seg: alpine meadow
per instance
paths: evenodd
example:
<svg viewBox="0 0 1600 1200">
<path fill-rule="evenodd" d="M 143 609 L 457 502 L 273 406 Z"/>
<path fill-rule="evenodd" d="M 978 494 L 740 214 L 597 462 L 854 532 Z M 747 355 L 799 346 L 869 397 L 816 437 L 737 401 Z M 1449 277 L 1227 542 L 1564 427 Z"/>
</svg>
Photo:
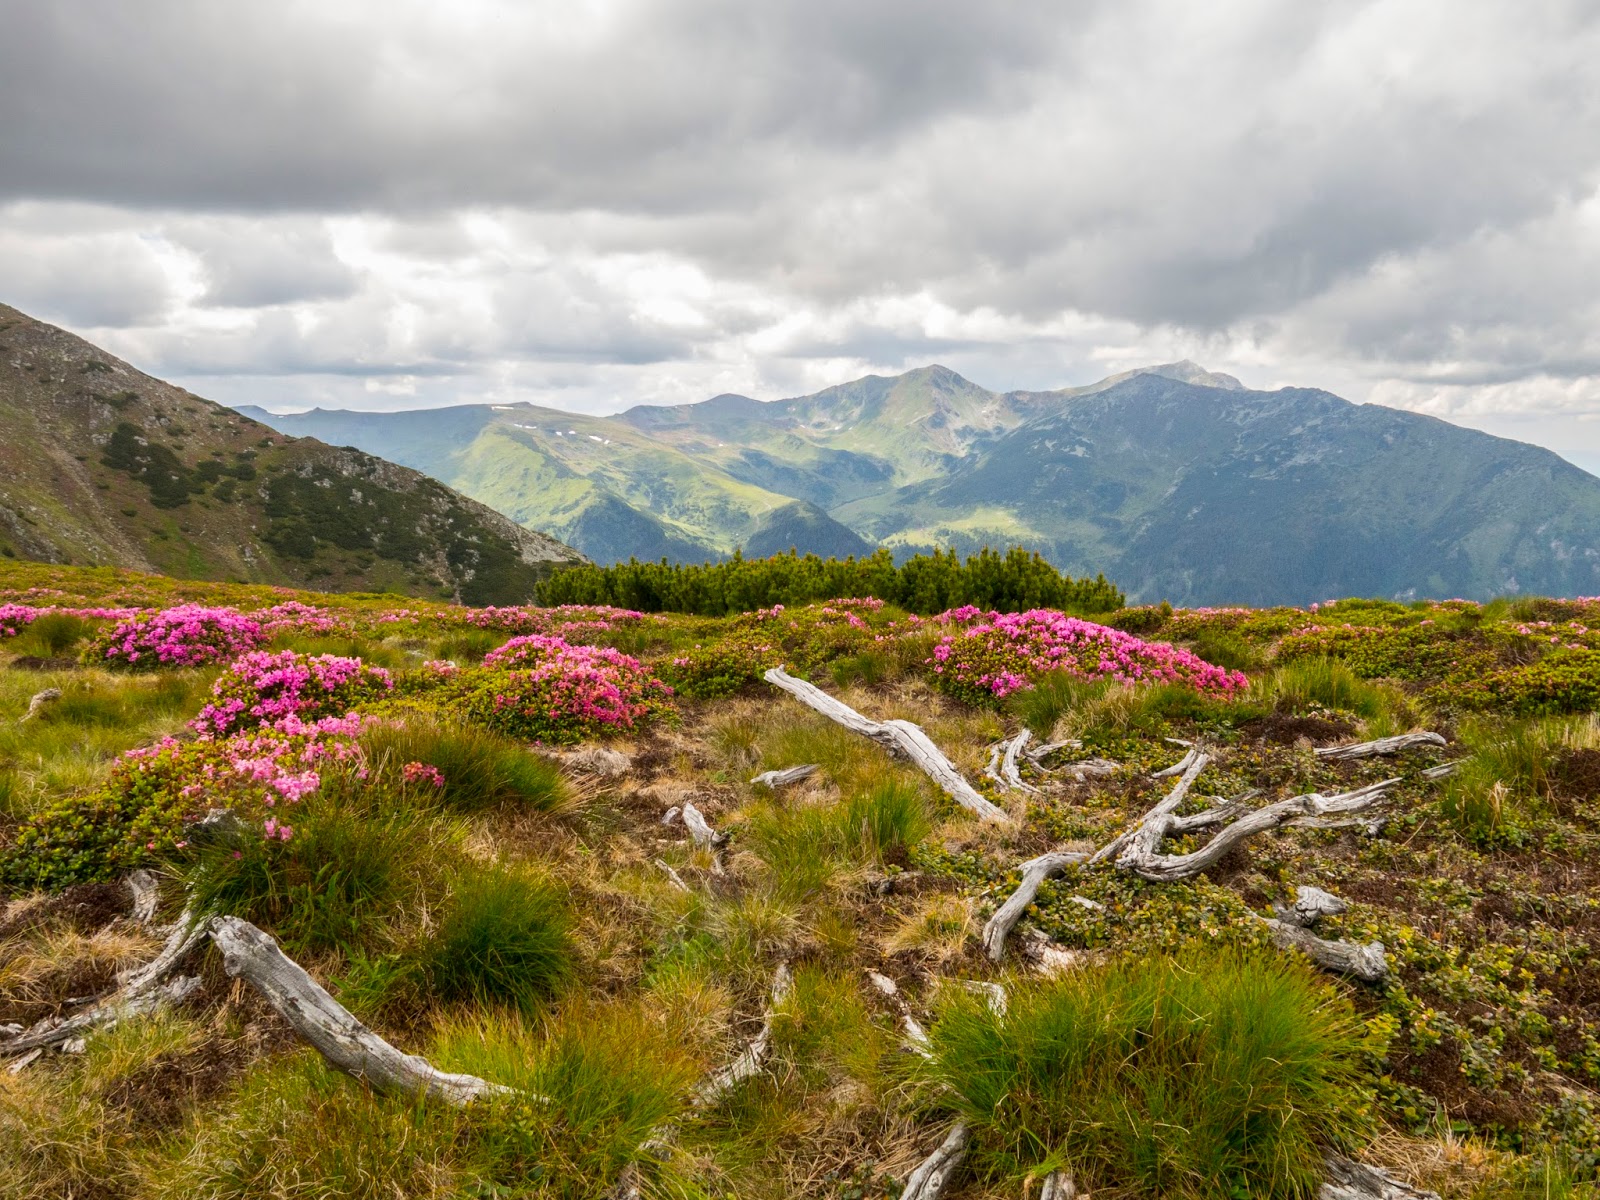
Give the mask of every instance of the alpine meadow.
<svg viewBox="0 0 1600 1200">
<path fill-rule="evenodd" d="M 344 0 L 335 4 L 0 3 L 0 1200 L 1600 1200 L 1600 4 L 1417 0 L 1352 5 L 786 0 Z"/>
</svg>

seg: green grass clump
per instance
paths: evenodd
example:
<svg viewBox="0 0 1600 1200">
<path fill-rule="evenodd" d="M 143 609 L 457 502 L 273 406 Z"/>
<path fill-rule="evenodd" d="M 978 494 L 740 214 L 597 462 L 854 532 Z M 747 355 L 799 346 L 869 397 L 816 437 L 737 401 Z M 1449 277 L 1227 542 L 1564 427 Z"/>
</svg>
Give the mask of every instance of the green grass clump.
<svg viewBox="0 0 1600 1200">
<path fill-rule="evenodd" d="M 523 746 L 481 728 L 412 714 L 401 723 L 381 722 L 367 726 L 360 738 L 376 777 L 404 787 L 405 765 L 415 763 L 433 767 L 444 781 L 436 787 L 427 782 L 413 783 L 411 790 L 420 797 L 435 796 L 442 805 L 456 812 L 475 813 L 506 804 L 548 813 L 567 810 L 574 800 L 571 790 L 555 764 L 530 752 Z"/>
<path fill-rule="evenodd" d="M 529 869 L 508 867 L 470 868 L 461 871 L 432 936 L 415 949 L 414 968 L 427 993 L 440 999 L 512 1006 L 530 1014 L 538 1009 L 574 974 L 576 951 L 572 935 L 573 921 L 566 893 L 552 880 Z"/>
<path fill-rule="evenodd" d="M 46 613 L 33 621 L 6 649 L 19 656 L 64 657 L 90 632 L 90 623 L 81 618 L 68 613 Z"/>
<path fill-rule="evenodd" d="M 461 664 L 472 664 L 481 663 L 486 654 L 508 641 L 511 634 L 495 630 L 467 629 L 458 632 L 436 644 L 434 658 L 438 660 L 451 661 Z"/>
<path fill-rule="evenodd" d="M 439 876 L 441 859 L 447 861 L 459 835 L 449 825 L 423 809 L 393 802 L 388 795 L 366 793 L 351 781 L 328 779 L 320 792 L 280 814 L 295 832 L 289 842 L 265 839 L 253 827 L 201 848 L 186 876 L 195 902 L 204 911 L 235 915 L 272 930 L 290 953 L 338 949 L 349 954 L 387 944 L 396 923 Z"/>
<path fill-rule="evenodd" d="M 1257 684 L 1256 692 L 1282 709 L 1293 711 L 1305 711 L 1315 707 L 1352 713 L 1363 718 L 1376 718 L 1387 712 L 1393 702 L 1390 695 L 1384 688 L 1363 679 L 1344 662 L 1329 657 L 1312 657 L 1293 661 L 1277 668 Z"/>
<path fill-rule="evenodd" d="M 927 835 L 933 823 L 927 799 L 919 785 L 892 776 L 834 803 L 788 805 L 775 803 L 754 808 L 746 830 L 750 845 L 767 865 L 779 893 L 799 896 L 820 889 L 835 873 L 851 867 L 904 863 L 911 848 Z"/>
<path fill-rule="evenodd" d="M 1524 845 L 1532 825 L 1549 810 L 1557 765 L 1565 751 L 1600 748 L 1600 720 L 1593 718 L 1549 718 L 1515 721 L 1485 719 L 1463 722 L 1456 735 L 1465 756 L 1447 782 L 1440 804 L 1442 810 L 1469 840 L 1481 846 Z"/>
<path fill-rule="evenodd" d="M 464 1123 L 459 1144 L 462 1161 L 481 1184 L 477 1194 L 547 1200 L 583 1200 L 608 1194 L 631 1163 L 639 1165 L 647 1195 L 684 1195 L 687 1181 L 658 1160 L 663 1151 L 651 1141 L 687 1110 L 689 1091 L 703 1070 L 652 1016 L 634 1003 L 578 1004 L 536 1027 L 509 1013 L 467 1015 L 443 1022 L 432 1058 L 449 1069 L 469 1072 L 512 1087 L 516 1093 L 476 1103 Z"/>
<path fill-rule="evenodd" d="M 278 635 L 272 642 L 271 650 L 292 650 L 306 656 L 327 655 L 360 659 L 369 666 L 382 667 L 389 670 L 399 670 L 410 666 L 413 662 L 404 651 L 393 646 L 362 638 L 312 635 L 304 635 L 290 632 Z"/>
<path fill-rule="evenodd" d="M 1364 1034 L 1350 1005 L 1308 971 L 1284 959 L 1220 953 L 1189 961 L 1138 958 L 1013 987 L 1004 1017 L 965 989 L 947 988 L 931 1036 L 932 1057 L 924 1068 L 937 1105 L 954 1110 L 973 1130 L 972 1166 L 988 1178 L 1016 1182 L 1065 1167 L 1083 1190 L 1215 1200 L 1241 1197 L 1313 1197 L 1322 1179 L 1325 1149 L 1353 1147 L 1371 1125 L 1371 1098 L 1362 1081 Z"/>
</svg>

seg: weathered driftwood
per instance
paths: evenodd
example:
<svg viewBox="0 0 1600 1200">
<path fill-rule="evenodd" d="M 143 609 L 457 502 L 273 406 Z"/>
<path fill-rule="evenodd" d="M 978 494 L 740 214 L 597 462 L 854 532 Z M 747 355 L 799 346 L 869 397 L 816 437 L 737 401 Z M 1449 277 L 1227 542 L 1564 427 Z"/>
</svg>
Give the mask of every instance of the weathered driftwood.
<svg viewBox="0 0 1600 1200">
<path fill-rule="evenodd" d="M 666 874 L 670 883 L 681 891 L 688 892 L 693 891 L 690 887 L 672 867 L 660 858 L 656 858 L 652 862 Z"/>
<path fill-rule="evenodd" d="M 1001 777 L 1008 788 L 1029 793 L 1037 793 L 1038 789 L 1022 780 L 1019 768 L 1018 757 L 1032 736 L 1031 731 L 1025 727 L 1016 737 L 1006 744 L 1000 771 Z"/>
<path fill-rule="evenodd" d="M 1326 1167 L 1328 1177 L 1319 1190 L 1319 1200 L 1440 1200 L 1436 1193 L 1413 1188 L 1381 1169 L 1336 1155 L 1328 1155 Z"/>
<path fill-rule="evenodd" d="M 179 1003 L 201 985 L 199 977 L 181 976 L 168 981 L 152 983 L 135 992 L 118 991 L 103 1003 L 71 1017 L 46 1020 L 14 1038 L 0 1043 L 0 1056 L 20 1054 L 53 1046 L 64 1046 L 91 1031 L 110 1028 L 123 1021 L 152 1013 L 167 1006 Z"/>
<path fill-rule="evenodd" d="M 1048 878 L 1061 874 L 1070 866 L 1084 862 L 1089 856 L 1079 852 L 1050 852 L 1024 862 L 1021 867 L 1022 878 L 1013 893 L 984 926 L 982 938 L 983 945 L 991 960 L 998 962 L 1003 955 L 1006 939 L 1025 911 L 1033 902 L 1042 883 Z"/>
<path fill-rule="evenodd" d="M 726 839 L 714 830 L 704 816 L 692 802 L 685 802 L 682 811 L 682 818 L 696 845 L 707 848 L 713 848 L 721 844 Z"/>
<path fill-rule="evenodd" d="M 770 1046 L 772 1028 L 773 1010 L 784 1001 L 792 987 L 793 977 L 787 962 L 780 964 L 775 973 L 770 995 L 770 1000 L 757 1035 L 731 1063 L 715 1072 L 695 1090 L 693 1101 L 695 1105 L 702 1107 L 714 1104 L 741 1082 L 759 1073 Z"/>
<path fill-rule="evenodd" d="M 1056 1170 L 1046 1176 L 1040 1194 L 1040 1200 L 1076 1200 L 1078 1193 L 1073 1176 L 1062 1170 Z"/>
<path fill-rule="evenodd" d="M 1328 760 L 1341 761 L 1395 755 L 1416 747 L 1427 746 L 1443 747 L 1447 744 L 1444 737 L 1435 732 L 1415 732 L 1364 742 L 1315 749 L 1316 757 Z"/>
<path fill-rule="evenodd" d="M 1384 945 L 1380 942 L 1361 945 L 1345 941 L 1330 941 L 1318 937 L 1306 928 L 1277 919 L 1263 918 L 1268 926 L 1275 944 L 1284 949 L 1298 949 L 1323 968 L 1335 973 L 1354 977 L 1370 983 L 1381 983 L 1389 977 L 1389 969 Z"/>
<path fill-rule="evenodd" d="M 1005 781 L 999 772 L 999 764 L 1006 745 L 1005 741 L 990 746 L 990 755 L 983 773 L 985 777 L 989 779 L 1002 789 L 1006 787 Z"/>
<path fill-rule="evenodd" d="M 1171 796 L 1146 815 L 1118 854 L 1117 865 L 1146 879 L 1167 882 L 1190 878 L 1215 865 L 1235 845 L 1252 836 L 1302 818 L 1319 819 L 1361 811 L 1378 802 L 1399 781 L 1396 777 L 1331 797 L 1313 793 L 1289 798 L 1253 811 L 1224 825 L 1203 847 L 1184 855 L 1164 855 L 1159 852 L 1160 843 L 1173 829 Z"/>
<path fill-rule="evenodd" d="M 223 955 L 224 968 L 231 977 L 244 979 L 308 1042 L 335 1068 L 365 1081 L 379 1091 L 424 1094 L 459 1106 L 489 1095 L 508 1093 L 513 1090 L 470 1075 L 441 1072 L 421 1057 L 405 1054 L 374 1033 L 329 995 L 308 973 L 282 953 L 273 937 L 240 918 L 224 916 L 210 921 L 211 937 Z"/>
<path fill-rule="evenodd" d="M 681 820 L 683 811 L 681 806 L 673 805 L 667 809 L 660 820 L 660 824 L 664 826 L 671 826 L 677 823 Z"/>
<path fill-rule="evenodd" d="M 1305 928 L 1313 928 L 1323 916 L 1336 916 L 1348 911 L 1348 902 L 1316 887 L 1302 886 L 1297 888 L 1295 901 L 1289 905 L 1275 905 L 1276 916 L 1285 923 Z"/>
<path fill-rule="evenodd" d="M 897 1010 L 906 1034 L 906 1043 L 912 1051 L 924 1057 L 930 1056 L 929 1039 L 925 1030 L 915 1018 L 901 994 L 897 985 L 892 979 L 870 968 L 865 972 L 869 981 L 875 989 L 890 1000 Z"/>
<path fill-rule="evenodd" d="M 1185 754 L 1178 762 L 1167 768 L 1152 773 L 1151 778 L 1163 778 L 1181 776 L 1187 771 L 1198 758 L 1203 757 L 1202 752 L 1197 745 L 1191 745 Z"/>
<path fill-rule="evenodd" d="M 1008 996 L 1003 986 L 997 983 L 975 980 L 959 980 L 960 985 L 970 992 L 980 995 L 984 998 L 986 1005 L 995 1016 L 1002 1017 L 1006 1014 L 1008 1007 Z"/>
<path fill-rule="evenodd" d="M 130 873 L 124 882 L 132 898 L 132 907 L 128 919 L 131 924 L 142 927 L 154 921 L 159 901 L 159 887 L 155 875 L 147 869 L 139 868 Z"/>
<path fill-rule="evenodd" d="M 957 1122 L 942 1143 L 911 1173 L 901 1194 L 901 1200 L 939 1200 L 949 1183 L 953 1174 L 965 1157 L 970 1139 L 970 1132 L 966 1124 Z"/>
<path fill-rule="evenodd" d="M 52 687 L 37 692 L 30 699 L 28 708 L 24 715 L 19 719 L 18 723 L 24 723 L 35 718 L 50 704 L 61 699 L 62 694 L 61 689 Z"/>
<path fill-rule="evenodd" d="M 1086 959 L 1086 952 L 1067 947 L 1053 941 L 1042 931 L 1029 928 L 1020 939 L 1020 952 L 1037 973 L 1053 978 L 1079 966 Z"/>
<path fill-rule="evenodd" d="M 1425 769 L 1420 773 L 1423 777 L 1431 780 L 1443 778 L 1450 776 L 1461 766 L 1465 759 L 1458 759 Z"/>
<path fill-rule="evenodd" d="M 1089 860 L 1092 865 L 1110 859 L 1136 844 L 1142 848 L 1148 842 L 1148 852 L 1153 853 L 1166 833 L 1170 817 L 1183 802 L 1194 781 L 1210 761 L 1207 755 L 1194 748 L 1182 761 L 1187 764 L 1177 782 L 1162 801 L 1130 828 L 1094 853 Z"/>
<path fill-rule="evenodd" d="M 1010 821 L 1008 815 L 974 789 L 920 727 L 905 720 L 873 721 L 810 683 L 790 676 L 780 667 L 764 672 L 766 681 L 786 692 L 804 704 L 846 728 L 867 737 L 904 756 L 931 778 L 958 803 L 984 820 L 1002 823 Z"/>
<path fill-rule="evenodd" d="M 775 790 L 806 779 L 820 769 L 820 764 L 804 764 L 780 770 L 771 770 L 758 774 L 750 780 L 751 784 L 765 786 Z"/>
<path fill-rule="evenodd" d="M 1043 743 L 1027 748 L 1024 752 L 1025 756 L 1037 764 L 1050 755 L 1063 749 L 1080 749 L 1082 745 L 1081 741 L 1076 739 L 1071 739 L 1058 742 Z"/>
<path fill-rule="evenodd" d="M 1120 770 L 1119 764 L 1098 756 L 1064 765 L 1061 770 L 1077 781 L 1094 778 L 1106 778 Z"/>
</svg>

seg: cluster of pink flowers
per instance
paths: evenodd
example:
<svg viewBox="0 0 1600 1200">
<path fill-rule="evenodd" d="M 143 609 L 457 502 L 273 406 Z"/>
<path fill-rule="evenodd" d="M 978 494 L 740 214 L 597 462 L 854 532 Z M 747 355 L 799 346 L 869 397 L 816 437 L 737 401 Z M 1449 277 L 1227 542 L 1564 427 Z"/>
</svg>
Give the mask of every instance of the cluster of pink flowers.
<svg viewBox="0 0 1600 1200">
<path fill-rule="evenodd" d="M 962 698 L 1002 697 L 1031 686 L 1037 675 L 1060 669 L 1086 678 L 1109 678 L 1124 682 L 1179 683 L 1216 694 L 1228 694 L 1249 686 L 1244 672 L 1226 670 L 1204 661 L 1190 651 L 1162 643 L 1149 643 L 1131 634 L 1050 610 L 1036 610 L 1014 614 L 988 613 L 983 620 L 940 640 L 928 661 L 940 686 Z"/>
<path fill-rule="evenodd" d="M 533 635 L 512 640 L 485 663 L 484 680 L 468 698 L 468 711 L 481 722 L 517 738 L 567 743 L 598 732 L 631 728 L 661 711 L 673 691 L 637 660 L 612 648 L 569 644 L 559 638 Z"/>
<path fill-rule="evenodd" d="M 0 605 L 0 638 L 10 638 L 18 635 L 40 615 L 40 610 L 33 607 L 8 602 Z"/>
<path fill-rule="evenodd" d="M 245 725 L 271 724 L 291 718 L 337 717 L 351 712 L 357 704 L 384 696 L 393 690 L 394 682 L 388 670 L 367 665 L 361 659 L 331 655 L 307 656 L 288 650 L 275 653 L 256 651 L 241 656 L 213 685 L 213 702 L 206 705 L 191 725 L 198 731 L 221 735 Z"/>
<path fill-rule="evenodd" d="M 550 608 L 526 606 L 489 607 L 467 610 L 455 619 L 472 626 L 524 634 L 570 634 L 581 630 L 606 631 L 622 625 L 639 623 L 650 619 L 642 612 L 601 605 L 564 605 Z"/>
<path fill-rule="evenodd" d="M 286 632 L 306 634 L 339 634 L 352 632 L 345 620 L 325 610 L 293 599 L 249 614 L 261 625 L 264 634 L 269 637 Z"/>
<path fill-rule="evenodd" d="M 217 608 L 188 604 L 151 613 L 143 613 L 121 622 L 97 637 L 89 652 L 93 658 L 137 669 L 156 669 L 162 667 L 192 667 L 232 658 L 258 648 L 266 638 L 259 622 L 231 608 Z"/>
<path fill-rule="evenodd" d="M 404 763 L 402 775 L 405 782 L 414 784 L 424 783 L 436 789 L 444 786 L 445 780 L 444 775 L 436 766 L 418 761 Z"/>
</svg>

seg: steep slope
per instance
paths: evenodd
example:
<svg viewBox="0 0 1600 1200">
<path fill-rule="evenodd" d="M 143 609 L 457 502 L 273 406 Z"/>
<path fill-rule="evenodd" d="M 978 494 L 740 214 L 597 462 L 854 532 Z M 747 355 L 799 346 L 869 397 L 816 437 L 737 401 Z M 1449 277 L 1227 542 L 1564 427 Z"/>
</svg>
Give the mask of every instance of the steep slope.
<svg viewBox="0 0 1600 1200">
<path fill-rule="evenodd" d="M 796 501 L 767 516 L 742 550 L 747 558 L 762 558 L 795 550 L 802 554 L 815 554 L 824 558 L 865 557 L 878 547 L 830 517 L 815 505 L 805 501 Z"/>
<path fill-rule="evenodd" d="M 523 601 L 552 566 L 583 557 L 551 538 L 525 529 L 419 473 L 354 449 L 283 436 L 239 414 L 141 373 L 79 338 L 0 305 L 0 555 L 65 563 L 117 565 L 189 578 L 300 584 L 328 590 L 392 590 L 485 603 Z"/>
<path fill-rule="evenodd" d="M 1287 389 L 1269 393 L 1201 386 L 1143 374 L 1061 407 L 1009 433 L 958 474 L 845 507 L 836 516 L 901 548 L 1022 538 L 1065 571 L 1104 570 L 1134 597 L 1186 603 L 1303 603 L 1337 594 L 1483 597 L 1501 593 L 1590 594 L 1600 590 L 1600 481 L 1545 450 L 1380 406 L 1358 406 L 1319 390 Z"/>
</svg>

